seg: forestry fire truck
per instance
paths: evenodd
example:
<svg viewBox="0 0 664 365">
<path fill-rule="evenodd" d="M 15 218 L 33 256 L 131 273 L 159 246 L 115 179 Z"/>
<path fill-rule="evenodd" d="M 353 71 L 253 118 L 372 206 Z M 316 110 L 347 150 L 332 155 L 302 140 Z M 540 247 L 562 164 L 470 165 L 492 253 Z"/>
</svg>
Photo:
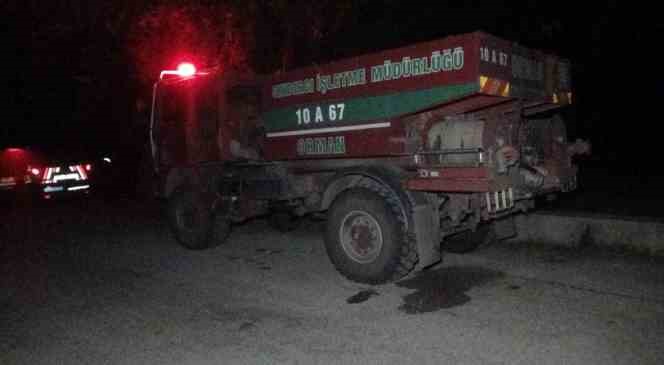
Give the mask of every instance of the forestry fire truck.
<svg viewBox="0 0 664 365">
<path fill-rule="evenodd" d="M 572 101 L 569 61 L 479 32 L 475 32 L 263 77 L 217 69 L 199 70 L 187 63 L 175 71 L 164 71 L 154 87 L 150 142 L 162 196 L 168 199 L 168 213 L 177 240 L 188 249 L 210 248 L 226 239 L 233 224 L 268 214 L 273 225 L 285 231 L 293 228 L 299 218 L 309 214 L 326 215 L 324 241 L 329 258 L 341 274 L 354 281 L 372 284 L 389 282 L 441 261 L 441 250 L 467 252 L 483 242 L 513 233 L 512 215 L 533 208 L 535 196 L 575 190 L 577 170 L 570 157 L 588 150 L 586 142 L 568 143 L 565 124 L 557 112 Z"/>
</svg>

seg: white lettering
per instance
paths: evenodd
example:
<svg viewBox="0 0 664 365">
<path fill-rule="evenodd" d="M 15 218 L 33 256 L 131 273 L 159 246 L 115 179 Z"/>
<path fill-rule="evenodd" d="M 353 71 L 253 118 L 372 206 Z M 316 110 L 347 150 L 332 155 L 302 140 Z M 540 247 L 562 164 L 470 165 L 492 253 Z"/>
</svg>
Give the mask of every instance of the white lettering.
<svg viewBox="0 0 664 365">
<path fill-rule="evenodd" d="M 413 58 L 405 56 L 399 61 L 385 60 L 382 64 L 371 66 L 371 83 L 380 82 L 430 74 L 445 71 L 461 70 L 464 66 L 464 51 L 463 47 L 459 47 L 452 49 L 448 49 L 433 51 L 430 57 Z M 481 49 L 481 57 L 484 57 L 485 51 Z"/>
<path fill-rule="evenodd" d="M 345 136 L 330 136 L 328 137 L 307 137 L 298 139 L 296 146 L 297 155 L 337 155 L 346 153 Z"/>
<path fill-rule="evenodd" d="M 330 105 L 328 111 L 328 116 L 330 121 L 336 121 L 337 115 L 336 110 L 336 106 L 334 105 Z"/>
<path fill-rule="evenodd" d="M 309 124 L 312 120 L 312 113 L 314 113 L 313 118 L 313 123 L 323 123 L 328 121 L 332 122 L 344 119 L 345 103 L 340 103 L 338 104 L 331 104 L 327 106 L 327 114 L 322 111 L 326 108 L 323 106 L 313 106 L 310 108 L 300 108 L 295 111 L 297 124 L 299 126 Z"/>
<path fill-rule="evenodd" d="M 319 123 L 324 121 L 323 114 L 321 109 L 320 106 L 317 106 L 316 109 L 315 122 L 318 123 Z"/>
</svg>

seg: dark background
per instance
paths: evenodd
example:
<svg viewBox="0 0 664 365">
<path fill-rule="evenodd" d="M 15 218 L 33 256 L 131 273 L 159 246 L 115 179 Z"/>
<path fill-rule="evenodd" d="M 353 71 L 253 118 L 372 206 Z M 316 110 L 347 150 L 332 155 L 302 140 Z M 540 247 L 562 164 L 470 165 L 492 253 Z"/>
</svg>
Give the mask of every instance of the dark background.
<svg viewBox="0 0 664 365">
<path fill-rule="evenodd" d="M 232 63 L 264 73 L 288 69 L 470 31 L 482 30 L 532 47 L 554 52 L 572 60 L 576 104 L 565 110 L 570 137 L 591 139 L 594 154 L 580 162 L 582 190 L 606 197 L 645 202 L 661 198 L 660 105 L 664 95 L 664 77 L 660 71 L 660 51 L 664 21 L 651 4 L 631 2 L 453 1 L 424 2 L 402 1 L 176 1 L 103 1 L 99 0 L 39 1 L 4 2 L 3 28 L 6 66 L 2 80 L 5 109 L 0 136 L 1 146 L 37 146 L 41 148 L 78 151 L 89 154 L 113 154 L 119 163 L 134 173 L 145 143 L 150 86 L 160 70 L 172 67 L 178 59 L 186 58 L 206 65 Z"/>
</svg>

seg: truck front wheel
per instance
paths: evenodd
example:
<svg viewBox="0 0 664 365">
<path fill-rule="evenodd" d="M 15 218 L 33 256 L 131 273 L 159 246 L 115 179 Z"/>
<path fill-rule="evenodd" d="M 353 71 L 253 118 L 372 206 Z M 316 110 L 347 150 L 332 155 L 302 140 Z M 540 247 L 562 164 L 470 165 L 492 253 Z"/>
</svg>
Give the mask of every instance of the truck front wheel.
<svg viewBox="0 0 664 365">
<path fill-rule="evenodd" d="M 199 250 L 212 247 L 223 242 L 229 233 L 230 223 L 225 218 L 221 223 L 219 217 L 215 217 L 213 203 L 200 192 L 190 189 L 182 189 L 175 192 L 169 200 L 168 212 L 170 225 L 174 233 L 177 240 L 183 247 L 194 250 Z"/>
<path fill-rule="evenodd" d="M 370 284 L 379 284 L 399 279 L 411 271 L 417 260 L 416 251 L 406 231 L 404 218 L 397 203 L 386 194 L 367 188 L 353 188 L 339 195 L 329 210 L 325 238 L 326 249 L 329 257 L 338 271 L 352 281 Z"/>
</svg>

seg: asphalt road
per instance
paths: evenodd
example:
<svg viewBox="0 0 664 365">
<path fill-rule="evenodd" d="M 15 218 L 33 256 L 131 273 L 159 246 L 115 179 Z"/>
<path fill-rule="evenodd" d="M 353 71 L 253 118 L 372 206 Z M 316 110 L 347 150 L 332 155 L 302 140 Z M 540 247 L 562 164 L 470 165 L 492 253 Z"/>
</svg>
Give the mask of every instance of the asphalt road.
<svg viewBox="0 0 664 365">
<path fill-rule="evenodd" d="M 127 200 L 111 201 L 91 200 L 52 202 L 29 209 L 5 209 L 0 228 L 0 364 L 365 364 L 664 364 L 664 261 L 656 259 L 588 248 L 579 251 L 533 246 L 492 245 L 466 256 L 448 255 L 441 265 L 395 284 L 373 287 L 354 284 L 341 278 L 326 258 L 321 238 L 322 222 L 311 221 L 291 234 L 276 233 L 261 219 L 236 228 L 227 244 L 208 251 L 190 252 L 176 246 L 156 206 Z"/>
</svg>

